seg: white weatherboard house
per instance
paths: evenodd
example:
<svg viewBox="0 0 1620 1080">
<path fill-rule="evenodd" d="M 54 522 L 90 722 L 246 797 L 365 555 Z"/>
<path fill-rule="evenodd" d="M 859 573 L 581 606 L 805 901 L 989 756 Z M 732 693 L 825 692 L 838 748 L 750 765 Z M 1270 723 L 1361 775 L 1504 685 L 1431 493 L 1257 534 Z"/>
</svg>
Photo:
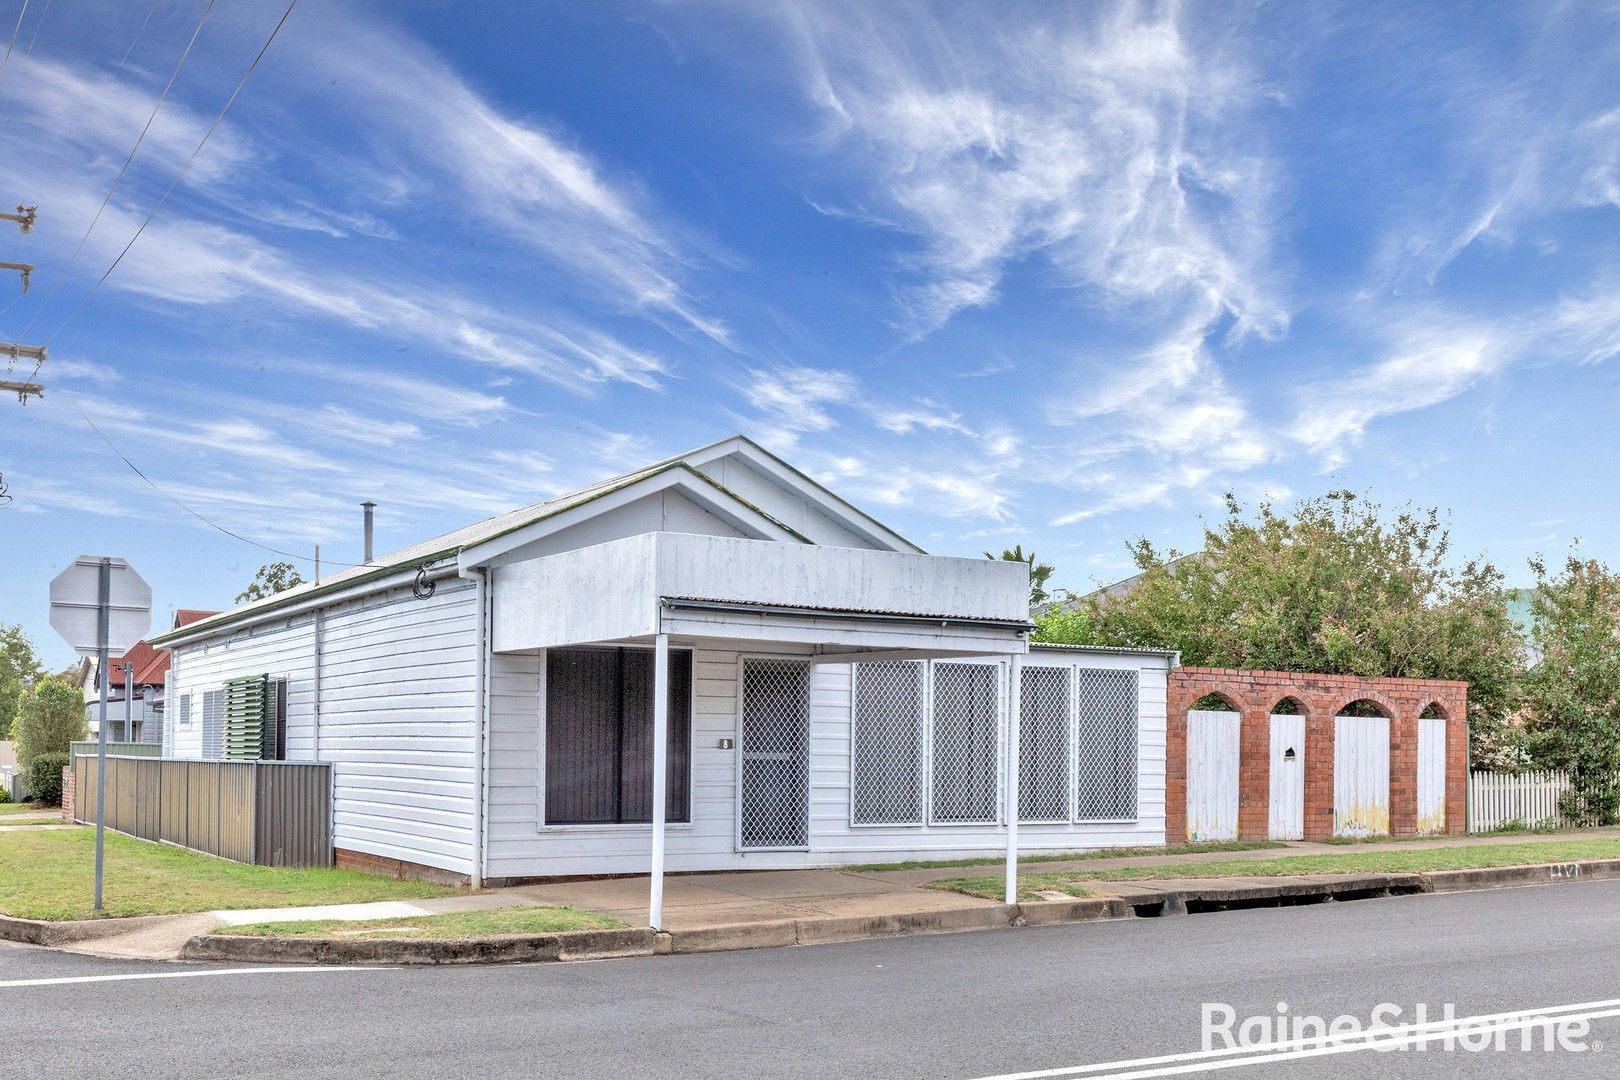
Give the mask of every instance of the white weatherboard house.
<svg viewBox="0 0 1620 1080">
<path fill-rule="evenodd" d="M 556 876 L 651 873 L 652 925 L 658 926 L 663 871 L 774 869 L 1164 842 L 1166 653 L 1028 646 L 1028 567 L 1016 562 L 932 556 L 741 436 L 469 527 L 161 635 L 153 644 L 173 651 L 165 754 L 193 758 L 233 754 L 225 681 L 267 675 L 283 703 L 278 756 L 333 763 L 333 834 L 340 861 L 483 883 Z"/>
</svg>

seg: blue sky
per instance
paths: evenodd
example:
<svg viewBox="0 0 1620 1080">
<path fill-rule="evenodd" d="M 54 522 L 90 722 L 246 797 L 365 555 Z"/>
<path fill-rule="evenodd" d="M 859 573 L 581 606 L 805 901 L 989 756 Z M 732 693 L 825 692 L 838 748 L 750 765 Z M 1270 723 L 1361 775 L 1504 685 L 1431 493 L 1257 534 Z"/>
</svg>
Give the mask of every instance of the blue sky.
<svg viewBox="0 0 1620 1080">
<path fill-rule="evenodd" d="M 55 664 L 68 657 L 44 623 L 48 579 L 78 552 L 125 554 L 154 585 L 158 623 L 175 607 L 222 607 L 272 555 L 206 528 L 137 480 L 83 422 L 80 410 L 167 492 L 202 514 L 273 547 L 357 559 L 359 500 L 376 499 L 384 550 L 740 430 L 757 438 L 934 552 L 965 554 L 1020 541 L 1057 565 L 1057 583 L 1079 589 L 1128 573 L 1127 539 L 1191 546 L 1224 492 L 1285 501 L 1348 485 L 1387 503 L 1445 507 L 1459 552 L 1487 554 L 1519 579 L 1527 556 L 1582 540 L 1590 553 L 1613 559 L 1620 329 L 1620 9 L 1614 5 L 1108 4 L 301 4 L 217 132 L 115 273 L 72 314 L 171 182 L 281 13 L 281 2 L 222 5 L 210 14 L 154 125 L 76 260 L 69 261 L 197 24 L 201 1 L 116 4 L 34 0 L 0 84 L 0 202 L 39 204 L 36 233 L 0 229 L 0 257 L 40 266 L 27 297 L 0 282 L 0 339 L 50 343 L 45 401 L 0 410 L 0 464 L 13 501 L 0 509 L 0 622 L 22 621 Z M 0 2 L 5 41 L 19 4 Z"/>
</svg>

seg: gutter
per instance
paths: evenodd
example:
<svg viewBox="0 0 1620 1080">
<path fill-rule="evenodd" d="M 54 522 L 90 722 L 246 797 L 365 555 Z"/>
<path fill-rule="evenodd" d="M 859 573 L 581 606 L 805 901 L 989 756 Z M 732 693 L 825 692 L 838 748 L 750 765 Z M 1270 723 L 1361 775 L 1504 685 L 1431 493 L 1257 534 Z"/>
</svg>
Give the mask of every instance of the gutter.
<svg viewBox="0 0 1620 1080">
<path fill-rule="evenodd" d="M 1034 624 L 1027 620 L 973 618 L 975 617 L 807 608 L 759 603 L 662 597 L 661 604 L 665 609 L 721 612 L 805 618 L 833 618 L 875 622 L 912 624 L 945 627 L 954 626 L 1015 630 L 1026 632 L 1034 629 Z"/>
</svg>

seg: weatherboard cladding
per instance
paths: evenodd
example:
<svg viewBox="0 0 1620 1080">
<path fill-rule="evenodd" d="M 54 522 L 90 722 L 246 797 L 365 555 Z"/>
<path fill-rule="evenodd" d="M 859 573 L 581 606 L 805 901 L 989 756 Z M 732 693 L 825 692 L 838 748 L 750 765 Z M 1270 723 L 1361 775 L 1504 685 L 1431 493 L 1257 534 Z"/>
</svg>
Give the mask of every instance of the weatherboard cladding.
<svg viewBox="0 0 1620 1080">
<path fill-rule="evenodd" d="M 476 800 L 474 757 L 477 671 L 476 590 L 473 581 L 442 580 L 430 600 L 417 600 L 407 586 L 325 608 L 321 660 L 320 759 L 334 763 L 334 841 L 337 847 L 468 873 L 473 869 L 472 841 Z M 228 680 L 248 673 L 287 679 L 287 758 L 307 761 L 314 756 L 314 641 L 312 616 L 306 615 L 275 624 L 245 629 L 204 644 L 180 646 L 178 693 L 219 689 Z M 199 724 L 191 732 L 176 730 L 170 756 L 202 757 Z"/>
</svg>

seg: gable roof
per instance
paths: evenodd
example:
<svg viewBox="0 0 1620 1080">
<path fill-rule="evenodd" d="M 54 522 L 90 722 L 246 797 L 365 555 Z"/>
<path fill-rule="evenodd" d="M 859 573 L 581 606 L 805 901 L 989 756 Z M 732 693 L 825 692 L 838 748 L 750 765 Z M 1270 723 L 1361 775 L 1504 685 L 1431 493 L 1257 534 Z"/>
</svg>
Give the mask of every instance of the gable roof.
<svg viewBox="0 0 1620 1080">
<path fill-rule="evenodd" d="M 635 494 L 644 489 L 678 488 L 713 507 L 724 507 L 771 538 L 810 544 L 811 540 L 699 470 L 698 466 L 735 453 L 760 471 L 813 502 L 857 533 L 883 545 L 921 553 L 921 549 L 744 436 L 737 435 L 609 479 L 501 514 L 381 556 L 368 564 L 352 565 L 330 575 L 219 613 L 206 613 L 199 619 L 180 624 L 151 640 L 161 644 L 177 637 L 180 628 L 216 629 L 253 615 L 452 557 L 461 557 L 478 548 L 468 567 L 592 515 L 594 507 L 580 515 L 571 514 L 618 493 Z M 535 529 L 550 523 L 554 529 Z"/>
<path fill-rule="evenodd" d="M 126 662 L 132 664 L 132 681 L 138 685 L 161 683 L 170 663 L 170 655 L 168 651 L 155 648 L 145 640 L 137 643 L 121 656 L 108 658 L 108 678 L 111 683 L 121 682 L 121 673 Z"/>
</svg>

